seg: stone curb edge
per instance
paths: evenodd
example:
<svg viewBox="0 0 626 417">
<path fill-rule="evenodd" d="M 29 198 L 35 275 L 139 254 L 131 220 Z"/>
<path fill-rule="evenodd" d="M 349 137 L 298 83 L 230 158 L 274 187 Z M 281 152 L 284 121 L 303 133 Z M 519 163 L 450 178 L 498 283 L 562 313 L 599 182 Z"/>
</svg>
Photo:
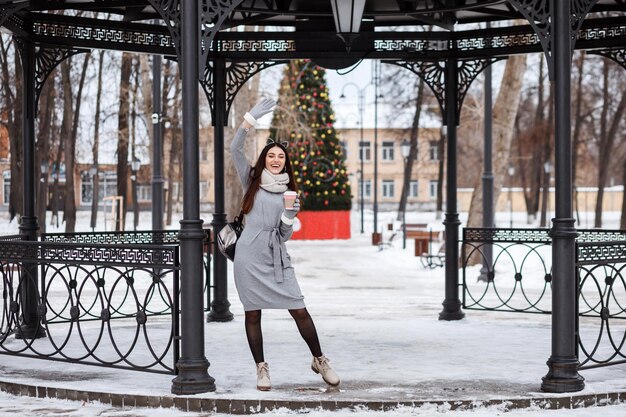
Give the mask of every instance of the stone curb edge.
<svg viewBox="0 0 626 417">
<path fill-rule="evenodd" d="M 502 412 L 533 407 L 541 409 L 568 409 L 598 406 L 615 405 L 626 401 L 626 392 L 616 392 L 593 394 L 551 397 L 477 400 L 439 400 L 393 401 L 326 400 L 312 401 L 219 399 L 187 397 L 181 396 L 158 396 L 108 393 L 30 385 L 0 381 L 0 391 L 15 395 L 89 402 L 97 401 L 101 403 L 117 407 L 174 408 L 182 411 L 223 413 L 240 415 L 253 414 L 284 408 L 296 411 L 307 409 L 334 411 L 342 409 L 382 411 L 389 411 L 401 407 L 417 408 L 425 406 L 436 407 L 442 410 L 471 410 L 484 407 L 499 406 Z"/>
</svg>

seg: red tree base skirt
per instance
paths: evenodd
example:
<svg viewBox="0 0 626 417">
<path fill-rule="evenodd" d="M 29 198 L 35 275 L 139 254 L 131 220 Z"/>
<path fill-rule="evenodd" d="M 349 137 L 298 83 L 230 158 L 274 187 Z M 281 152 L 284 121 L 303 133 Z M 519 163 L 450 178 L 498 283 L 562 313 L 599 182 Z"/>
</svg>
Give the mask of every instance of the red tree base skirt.
<svg viewBox="0 0 626 417">
<path fill-rule="evenodd" d="M 294 232 L 291 239 L 302 240 L 344 239 L 351 239 L 350 213 L 349 209 L 339 211 L 301 211 L 297 216 L 301 224 L 300 231 Z"/>
</svg>

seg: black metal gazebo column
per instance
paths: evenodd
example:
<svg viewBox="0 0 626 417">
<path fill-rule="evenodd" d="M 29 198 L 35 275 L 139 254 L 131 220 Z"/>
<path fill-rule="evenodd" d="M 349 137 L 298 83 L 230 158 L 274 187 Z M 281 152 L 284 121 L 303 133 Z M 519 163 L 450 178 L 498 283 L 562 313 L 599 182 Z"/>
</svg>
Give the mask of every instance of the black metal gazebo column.
<svg viewBox="0 0 626 417">
<path fill-rule="evenodd" d="M 19 229 L 27 241 L 37 241 L 39 228 L 36 212 L 36 193 L 37 177 L 35 173 L 35 116 L 36 112 L 35 75 L 35 46 L 31 41 L 24 39 L 18 41 L 22 63 L 23 83 L 22 89 L 23 135 L 23 209 Z M 20 295 L 22 320 L 15 332 L 16 338 L 28 339 L 45 337 L 45 332 L 39 322 L 38 305 L 39 301 L 38 292 L 38 267 L 36 263 L 23 263 L 23 271 L 20 284 Z"/>
<path fill-rule="evenodd" d="M 216 58 L 213 63 L 213 93 L 214 100 L 213 104 L 214 114 L 213 122 L 214 126 L 214 187 L 215 205 L 212 223 L 214 236 L 226 225 L 225 200 L 224 155 L 224 127 L 226 123 L 226 87 L 227 81 L 226 77 L 225 62 L 223 58 Z M 211 305 L 211 310 L 205 319 L 209 322 L 225 322 L 233 320 L 233 314 L 229 311 L 230 303 L 227 296 L 227 260 L 219 251 L 214 250 L 215 255 L 213 259 L 214 295 Z"/>
<path fill-rule="evenodd" d="M 181 18 L 180 63 L 182 71 L 183 145 L 183 178 L 184 186 L 183 217 L 179 236 L 181 249 L 181 356 L 177 364 L 178 376 L 173 379 L 171 391 L 175 394 L 192 394 L 216 390 L 214 380 L 208 373 L 209 363 L 205 356 L 204 344 L 205 340 L 204 334 L 203 305 L 203 241 L 205 236 L 199 211 L 199 100 L 198 94 L 200 37 L 200 18 L 197 0 L 181 0 Z"/>
<path fill-rule="evenodd" d="M 459 297 L 459 274 L 458 263 L 459 251 L 458 246 L 460 221 L 457 209 L 457 142 L 458 76 L 458 59 L 449 57 L 446 62 L 445 75 L 445 123 L 447 128 L 446 177 L 447 181 L 446 188 L 446 211 L 443 223 L 445 227 L 446 238 L 445 255 L 445 298 L 443 302 L 443 309 L 439 315 L 439 320 L 458 320 L 463 318 L 464 314 L 461 309 L 461 303 Z"/>
<path fill-rule="evenodd" d="M 152 91 L 153 109 L 152 119 L 153 133 L 152 177 L 152 230 L 163 230 L 164 196 L 164 184 L 162 163 L 163 145 L 163 135 L 162 106 L 161 71 L 162 59 L 161 55 L 154 55 L 152 64 L 153 68 L 153 87 Z"/>
<path fill-rule="evenodd" d="M 554 74 L 555 104 L 555 178 L 555 216 L 550 234 L 552 239 L 552 266 L 553 270 L 552 293 L 552 346 L 551 355 L 547 362 L 549 370 L 541 385 L 542 390 L 550 392 L 570 392 L 579 391 L 584 388 L 584 378 L 578 374 L 579 362 L 576 353 L 576 333 L 577 301 L 576 284 L 577 276 L 575 264 L 575 240 L 577 235 L 573 213 L 572 170 L 571 118 L 571 65 L 572 53 L 571 36 L 572 32 L 571 21 L 572 14 L 570 1 L 553 1 L 552 59 Z"/>
</svg>

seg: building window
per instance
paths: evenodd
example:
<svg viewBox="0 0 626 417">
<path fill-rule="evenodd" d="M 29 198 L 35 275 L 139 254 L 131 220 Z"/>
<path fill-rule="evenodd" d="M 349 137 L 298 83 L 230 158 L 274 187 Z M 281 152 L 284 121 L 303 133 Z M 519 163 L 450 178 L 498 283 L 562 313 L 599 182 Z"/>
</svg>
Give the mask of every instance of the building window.
<svg viewBox="0 0 626 417">
<path fill-rule="evenodd" d="M 411 180 L 409 184 L 409 197 L 418 197 L 419 193 L 419 185 L 418 180 Z"/>
<path fill-rule="evenodd" d="M 388 141 L 383 141 L 382 144 L 382 160 L 385 161 L 393 161 L 394 159 L 394 142 Z"/>
<path fill-rule="evenodd" d="M 88 171 L 81 172 L 81 204 L 88 204 L 92 203 L 93 199 L 93 179 L 91 175 L 90 176 Z"/>
<path fill-rule="evenodd" d="M 382 196 L 385 198 L 393 198 L 395 194 L 394 189 L 394 181 L 392 180 L 383 180 L 382 183 Z"/>
<path fill-rule="evenodd" d="M 7 170 L 3 172 L 3 204 L 5 205 L 9 205 L 10 199 L 10 193 L 11 175 L 10 170 Z"/>
<path fill-rule="evenodd" d="M 340 141 L 340 145 L 343 153 L 343 155 L 346 159 L 348 156 L 348 149 L 347 142 L 344 141 Z"/>
<path fill-rule="evenodd" d="M 363 183 L 364 186 L 363 191 L 363 198 L 370 198 L 372 194 L 372 189 L 371 180 L 364 180 Z M 360 199 L 361 186 L 361 182 L 359 179 L 358 184 L 358 188 L 357 193 L 359 193 L 359 197 Z"/>
<path fill-rule="evenodd" d="M 363 141 L 365 142 L 360 142 L 360 147 L 359 152 L 360 150 L 359 156 L 360 160 L 362 159 L 363 161 L 368 162 L 371 160 L 371 145 L 369 141 Z"/>
<path fill-rule="evenodd" d="M 201 201 L 204 201 L 208 199 L 209 193 L 209 184 L 207 181 L 203 181 L 199 183 L 200 188 L 199 191 L 199 197 Z"/>
<path fill-rule="evenodd" d="M 152 201 L 151 195 L 152 193 L 152 187 L 151 185 L 147 185 L 143 184 L 145 185 L 138 185 L 137 188 L 137 196 L 138 202 L 148 202 Z"/>
<path fill-rule="evenodd" d="M 438 182 L 437 180 L 430 180 L 429 183 L 429 196 L 431 199 L 435 199 L 437 198 L 437 194 Z"/>
<path fill-rule="evenodd" d="M 439 142 L 432 141 L 429 145 L 429 157 L 430 161 L 439 161 Z"/>
<path fill-rule="evenodd" d="M 103 200 L 104 197 L 111 196 L 117 196 L 117 174 L 114 172 L 104 172 L 104 174 L 100 180 L 98 192 L 99 197 L 99 201 Z"/>
</svg>

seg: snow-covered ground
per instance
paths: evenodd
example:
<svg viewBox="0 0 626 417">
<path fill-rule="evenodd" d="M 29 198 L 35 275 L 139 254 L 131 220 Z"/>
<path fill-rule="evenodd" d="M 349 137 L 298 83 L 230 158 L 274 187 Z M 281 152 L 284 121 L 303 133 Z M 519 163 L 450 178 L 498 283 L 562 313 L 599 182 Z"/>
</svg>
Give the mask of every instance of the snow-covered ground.
<svg viewBox="0 0 626 417">
<path fill-rule="evenodd" d="M 263 324 L 266 360 L 270 363 L 273 391 L 262 393 L 255 389 L 254 365 L 247 346 L 243 324 L 243 312 L 229 274 L 229 298 L 235 319 L 228 323 L 205 324 L 205 355 L 211 363 L 209 372 L 216 380 L 217 392 L 200 394 L 200 398 L 258 399 L 303 401 L 326 400 L 382 400 L 467 399 L 471 400 L 510 399 L 547 396 L 540 391 L 541 378 L 548 370 L 545 363 L 550 355 L 550 317 L 543 315 L 466 311 L 466 319 L 452 322 L 438 321 L 444 294 L 444 269 L 426 270 L 415 256 L 411 239 L 404 251 L 398 238 L 389 249 L 381 251 L 371 245 L 372 216 L 366 212 L 366 233 L 359 234 L 359 212 L 352 212 L 353 239 L 338 241 L 290 241 L 288 245 L 308 308 L 316 323 L 323 349 L 342 379 L 340 392 L 325 392 L 323 381 L 309 370 L 310 355 L 292 320 L 285 311 L 263 311 Z M 144 395 L 170 396 L 171 376 L 108 369 L 0 355 L 0 380 L 41 386 Z M 18 397 L 0 393 L 0 415 L 51 416 L 198 416 L 204 414 L 180 412 L 172 409 L 119 409 L 104 404 Z M 581 394 L 626 391 L 626 364 L 582 372 L 587 384 Z M 440 415 L 485 417 L 503 414 L 504 407 L 478 407 L 471 411 L 452 411 L 429 405 L 421 408 L 404 408 L 385 413 L 359 410 L 358 415 L 370 416 L 395 415 L 433 416 Z M 551 410 L 528 409 L 506 412 L 513 416 L 593 416 L 614 417 L 626 415 L 626 404 L 571 410 Z M 332 412 L 315 410 L 298 411 L 278 410 L 267 415 L 305 414 L 315 417 L 343 417 L 356 414 L 349 410 Z M 408 213 L 407 222 L 429 222 L 436 228 L 442 228 L 433 213 Z M 395 218 L 394 213 L 379 213 L 379 230 Z M 88 231 L 89 213 L 79 212 L 79 227 Z M 16 226 L 0 216 L 0 224 L 7 233 L 14 233 Z M 140 230 L 150 228 L 149 214 L 142 213 Z M 516 226 L 528 227 L 522 213 L 516 216 Z M 165 334 L 167 326 L 156 318 L 154 326 Z M 610 214 L 606 217 L 616 224 L 618 217 Z"/>
</svg>

